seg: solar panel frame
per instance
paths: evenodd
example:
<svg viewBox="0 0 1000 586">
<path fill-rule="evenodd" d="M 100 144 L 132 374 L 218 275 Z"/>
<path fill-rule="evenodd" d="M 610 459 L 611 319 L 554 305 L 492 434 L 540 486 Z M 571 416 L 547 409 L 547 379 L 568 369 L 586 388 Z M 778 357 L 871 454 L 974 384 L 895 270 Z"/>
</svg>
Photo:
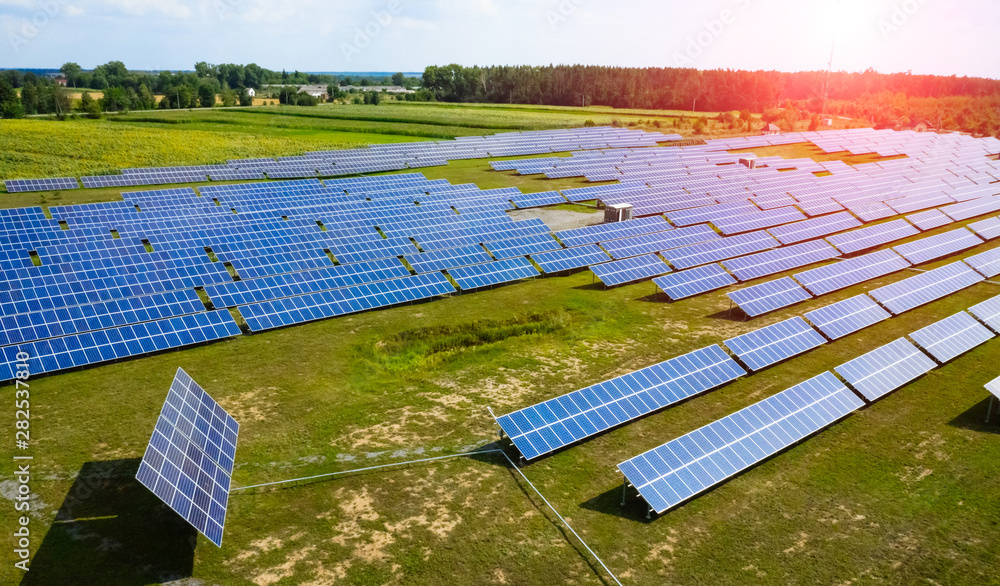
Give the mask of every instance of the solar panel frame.
<svg viewBox="0 0 1000 586">
<path fill-rule="evenodd" d="M 944 364 L 992 339 L 995 335 L 969 314 L 963 311 L 910 334 L 912 340 L 939 363 Z"/>
<path fill-rule="evenodd" d="M 838 367 L 833 370 L 844 379 L 869 402 L 874 402 L 895 390 L 909 383 L 937 367 L 933 360 L 903 337 Z"/>
<path fill-rule="evenodd" d="M 815 296 L 819 296 L 849 287 L 912 267 L 908 261 L 890 250 L 884 250 L 799 273 L 794 275 L 795 280 L 801 284 Z"/>
<path fill-rule="evenodd" d="M 681 271 L 653 279 L 653 281 L 671 300 L 676 301 L 736 284 L 737 282 L 722 266 L 714 264 L 694 268 Z"/>
<path fill-rule="evenodd" d="M 972 230 L 981 238 L 986 241 L 992 240 L 1000 237 L 1000 217 L 996 217 L 972 223 L 971 223 L 966 227 Z"/>
<path fill-rule="evenodd" d="M 969 312 L 995 332 L 1000 334 L 1000 296 L 997 296 L 970 308 Z"/>
<path fill-rule="evenodd" d="M 1000 399 L 1000 377 L 984 385 L 984 386 L 992 395 L 998 399 Z"/>
<path fill-rule="evenodd" d="M 239 430 L 239 424 L 183 370 L 178 368 L 135 478 L 217 546 L 221 548 Z"/>
<path fill-rule="evenodd" d="M 1000 276 L 1000 247 L 992 250 L 966 258 L 963 261 L 985 277 L 992 278 Z"/>
<path fill-rule="evenodd" d="M 496 285 L 539 276 L 539 271 L 526 257 L 515 258 L 495 261 L 469 266 L 448 269 L 448 273 L 458 284 L 460 289 L 466 291 L 488 286 Z"/>
<path fill-rule="evenodd" d="M 779 279 L 727 293 L 730 300 L 738 306 L 750 317 L 756 317 L 812 299 L 812 295 L 789 277 Z"/>
<path fill-rule="evenodd" d="M 825 239 L 844 254 L 850 254 L 863 251 L 906 238 L 914 236 L 921 232 L 903 219 L 898 219 L 892 221 L 828 237 Z"/>
<path fill-rule="evenodd" d="M 871 291 L 867 293 L 896 316 L 974 285 L 986 279 L 962 262 L 956 262 Z"/>
<path fill-rule="evenodd" d="M 972 232 L 963 227 L 958 229 L 928 237 L 893 247 L 893 251 L 907 259 L 910 263 L 917 265 L 932 261 L 955 253 L 971 249 L 983 243 L 981 239 Z"/>
<path fill-rule="evenodd" d="M 657 277 L 672 272 L 671 268 L 656 255 L 645 255 L 590 266 L 590 269 L 599 280 L 606 286 L 610 287 L 639 281 L 649 278 Z"/>
</svg>

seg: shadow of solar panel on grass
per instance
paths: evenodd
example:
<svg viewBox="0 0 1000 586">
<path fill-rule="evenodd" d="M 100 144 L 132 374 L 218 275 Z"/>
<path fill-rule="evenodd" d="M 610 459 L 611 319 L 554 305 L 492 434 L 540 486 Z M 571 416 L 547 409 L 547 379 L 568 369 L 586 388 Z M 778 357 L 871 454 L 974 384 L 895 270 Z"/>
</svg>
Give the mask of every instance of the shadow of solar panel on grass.
<svg viewBox="0 0 1000 586">
<path fill-rule="evenodd" d="M 88 462 L 81 469 L 32 559 L 29 572 L 25 573 L 20 583 L 24 585 L 79 584 L 111 584 L 126 586 L 175 581 L 191 577 L 197 532 L 134 478 L 141 460 L 134 459 Z"/>
<path fill-rule="evenodd" d="M 986 396 L 971 406 L 965 411 L 948 422 L 950 426 L 978 433 L 986 433 L 1000 435 L 1000 417 L 997 412 L 998 406 L 994 399 L 987 391 L 983 390 Z M 986 422 L 987 415 L 990 410 L 991 401 L 993 401 L 990 422 Z M 978 394 L 971 394 L 969 404 L 976 399 L 972 397 L 978 397 Z"/>
</svg>

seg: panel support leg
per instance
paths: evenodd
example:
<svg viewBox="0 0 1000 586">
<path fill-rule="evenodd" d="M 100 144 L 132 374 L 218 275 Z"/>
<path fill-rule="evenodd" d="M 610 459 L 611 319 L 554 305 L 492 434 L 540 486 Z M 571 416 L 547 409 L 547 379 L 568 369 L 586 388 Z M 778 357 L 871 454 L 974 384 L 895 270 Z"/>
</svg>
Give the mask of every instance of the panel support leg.
<svg viewBox="0 0 1000 586">
<path fill-rule="evenodd" d="M 986 417 L 986 423 L 989 423 L 991 418 L 993 406 L 995 401 L 996 401 L 996 399 L 991 393 L 990 397 L 987 416 Z"/>
<path fill-rule="evenodd" d="M 653 511 L 652 507 L 647 504 L 648 509 L 646 517 L 646 519 L 651 519 L 651 515 Z"/>
<path fill-rule="evenodd" d="M 621 506 L 624 507 L 626 503 L 626 498 L 627 488 L 628 484 L 627 479 L 623 479 L 623 484 L 622 499 Z"/>
</svg>

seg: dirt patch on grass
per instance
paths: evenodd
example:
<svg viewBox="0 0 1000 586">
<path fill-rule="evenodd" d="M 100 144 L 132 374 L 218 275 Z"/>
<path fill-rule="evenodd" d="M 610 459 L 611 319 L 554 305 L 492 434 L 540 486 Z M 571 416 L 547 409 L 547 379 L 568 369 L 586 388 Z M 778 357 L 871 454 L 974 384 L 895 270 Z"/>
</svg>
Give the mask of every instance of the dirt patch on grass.
<svg viewBox="0 0 1000 586">
<path fill-rule="evenodd" d="M 279 387 L 260 387 L 255 389 L 246 391 L 235 396 L 219 398 L 218 402 L 233 418 L 240 422 L 255 421 L 263 421 L 269 418 L 277 409 L 279 402 L 277 396 L 280 392 Z"/>
<path fill-rule="evenodd" d="M 454 429 L 441 433 L 428 431 L 434 426 L 451 421 L 448 412 L 441 406 L 419 410 L 415 407 L 407 406 L 401 408 L 387 410 L 384 415 L 384 422 L 365 427 L 352 426 L 346 433 L 333 440 L 330 445 L 336 447 L 345 445 L 353 449 L 384 448 L 419 445 L 440 440 L 454 433 Z"/>
<path fill-rule="evenodd" d="M 515 220 L 523 220 L 537 218 L 541 219 L 553 232 L 595 225 L 603 223 L 603 214 L 595 213 L 576 212 L 567 210 L 540 208 L 516 210 L 507 213 Z"/>
</svg>

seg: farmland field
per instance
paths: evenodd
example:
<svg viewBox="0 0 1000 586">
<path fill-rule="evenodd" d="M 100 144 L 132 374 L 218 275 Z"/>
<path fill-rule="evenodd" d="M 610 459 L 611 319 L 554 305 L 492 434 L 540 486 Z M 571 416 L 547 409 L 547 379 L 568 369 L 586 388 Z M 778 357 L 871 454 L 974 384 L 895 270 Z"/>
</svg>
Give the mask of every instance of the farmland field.
<svg viewBox="0 0 1000 586">
<path fill-rule="evenodd" d="M 245 486 L 496 447 L 497 429 L 486 407 L 498 415 L 683 354 L 911 276 L 908 271 L 846 289 L 749 322 L 731 313 L 724 290 L 671 304 L 648 282 L 606 290 L 586 271 L 323 321 L 31 380 L 36 515 L 30 521 L 38 549 L 23 584 L 91 583 L 350 584 L 614 584 L 499 453 L 363 472 L 276 488 L 233 493 L 221 550 L 189 529 L 132 479 L 176 369 L 182 367 L 242 424 L 233 486 Z M 523 472 L 624 584 L 994 583 L 1000 524 L 1000 426 L 983 423 L 988 408 L 983 384 L 999 375 L 997 338 L 658 519 L 647 520 L 641 502 L 631 497 L 624 508 L 618 463 L 1000 293 L 997 284 L 980 284 L 527 465 Z M 391 105 L 329 109 L 272 108 L 243 112 L 143 112 L 108 121 L 2 121 L 0 178 L 108 172 L 126 166 L 215 163 L 229 158 L 278 155 L 378 141 L 410 140 L 518 129 L 554 128 L 658 116 L 568 109 Z M 551 181 L 490 171 L 488 161 L 472 160 L 426 170 L 426 176 L 488 187 L 516 186 L 527 192 L 581 186 L 580 180 Z M 121 189 L 0 196 L 3 207 L 115 200 Z M 920 268 L 931 269 L 1000 245 L 997 241 Z M 0 572 L 3 584 L 21 577 L 7 565 Z M 5 409 L 0 424 L 14 429 L 14 409 Z M 0 513 L 5 528 L 16 522 L 12 506 Z M 17 491 L 12 480 L 0 481 L 6 499 Z M 786 157 L 811 155 L 794 146 L 779 152 Z M 10 479 L 11 460 L 6 458 L 0 472 Z"/>
</svg>

